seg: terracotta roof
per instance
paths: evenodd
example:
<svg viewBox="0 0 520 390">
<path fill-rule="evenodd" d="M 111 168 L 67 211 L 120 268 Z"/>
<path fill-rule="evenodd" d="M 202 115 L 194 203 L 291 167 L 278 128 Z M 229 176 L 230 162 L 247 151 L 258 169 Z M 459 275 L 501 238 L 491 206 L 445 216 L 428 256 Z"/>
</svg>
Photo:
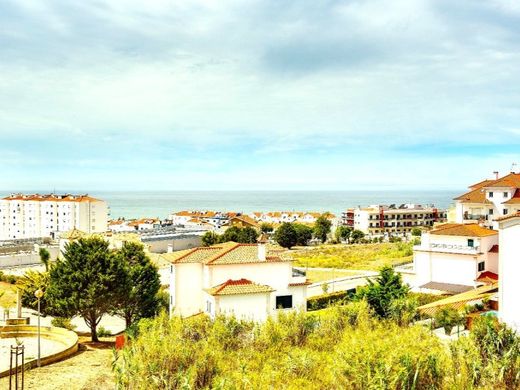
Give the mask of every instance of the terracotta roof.
<svg viewBox="0 0 520 390">
<path fill-rule="evenodd" d="M 501 217 L 496 219 L 496 221 L 503 221 L 509 219 L 516 218 L 520 218 L 520 212 L 518 212 L 516 213 L 504 216 Z"/>
<path fill-rule="evenodd" d="M 101 200 L 88 196 L 87 194 L 83 195 L 78 195 L 66 194 L 62 195 L 54 194 L 12 194 L 12 195 L 2 198 L 4 200 L 32 201 L 38 201 L 45 202 L 43 201 L 60 202 L 97 202 L 101 201 Z"/>
<path fill-rule="evenodd" d="M 289 283 L 290 288 L 291 287 L 302 286 L 306 286 L 312 284 L 312 282 L 307 279 L 305 282 L 291 283 Z"/>
<path fill-rule="evenodd" d="M 489 229 L 481 226 L 477 224 L 466 224 L 448 223 L 437 226 L 434 230 L 430 230 L 430 234 L 437 235 L 461 236 L 472 237 L 482 237 L 494 235 L 499 233 L 495 230 Z"/>
<path fill-rule="evenodd" d="M 511 173 L 490 183 L 485 184 L 483 187 L 487 188 L 506 187 L 520 188 L 520 173 Z"/>
<path fill-rule="evenodd" d="M 418 307 L 418 311 L 421 313 L 433 316 L 440 309 L 444 307 L 452 307 L 461 311 L 469 303 L 473 301 L 477 301 L 493 295 L 498 289 L 498 283 L 492 283 L 494 284 L 478 287 L 478 288 L 455 295 Z"/>
<path fill-rule="evenodd" d="M 82 231 L 75 228 L 73 229 L 68 231 L 60 235 L 60 238 L 64 239 L 73 240 L 77 240 L 83 237 L 87 236 L 87 233 Z"/>
<path fill-rule="evenodd" d="M 487 204 L 491 204 L 491 202 L 490 201 L 486 199 L 485 193 L 481 186 L 479 187 L 455 198 L 454 199 L 454 200 L 458 200 L 462 202 L 463 203 L 470 203 Z"/>
<path fill-rule="evenodd" d="M 490 184 L 496 180 L 490 179 L 486 179 L 482 181 L 469 186 L 468 188 L 472 190 L 479 188 L 481 188 L 489 184 Z"/>
<path fill-rule="evenodd" d="M 502 203 L 505 204 L 520 204 L 520 189 L 517 189 L 513 195 L 508 201 Z"/>
<path fill-rule="evenodd" d="M 486 272 L 481 272 L 476 281 L 489 284 L 497 282 L 499 278 L 498 274 L 488 271 L 484 271 Z"/>
<path fill-rule="evenodd" d="M 278 256 L 271 252 L 267 252 L 266 260 L 260 260 L 258 257 L 258 244 L 243 244 L 232 242 L 220 244 L 209 247 L 200 247 L 185 251 L 171 253 L 163 255 L 164 258 L 174 264 L 181 263 L 203 263 L 207 265 L 237 264 L 276 262 L 288 262 L 292 259 Z"/>
<path fill-rule="evenodd" d="M 233 280 L 230 279 L 225 282 L 209 289 L 204 290 L 209 294 L 215 296 L 229 295 L 250 294 L 269 293 L 275 291 L 271 286 L 257 284 L 247 279 Z"/>
<path fill-rule="evenodd" d="M 499 245 L 493 245 L 491 249 L 487 252 L 490 253 L 499 253 Z"/>
<path fill-rule="evenodd" d="M 232 224 L 237 222 L 242 224 L 249 225 L 253 227 L 258 227 L 259 225 L 257 221 L 256 221 L 252 218 L 246 215 L 241 215 L 239 216 L 235 216 L 230 219 L 230 223 Z"/>
</svg>

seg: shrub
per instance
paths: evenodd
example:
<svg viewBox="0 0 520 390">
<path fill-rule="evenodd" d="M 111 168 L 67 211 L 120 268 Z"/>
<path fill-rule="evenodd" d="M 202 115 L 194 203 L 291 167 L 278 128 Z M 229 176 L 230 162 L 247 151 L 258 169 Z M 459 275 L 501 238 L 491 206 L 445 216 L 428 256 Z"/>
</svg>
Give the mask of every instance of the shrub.
<svg viewBox="0 0 520 390">
<path fill-rule="evenodd" d="M 75 330 L 76 326 L 71 323 L 71 319 L 70 318 L 62 317 L 54 317 L 51 321 L 51 325 L 55 327 L 58 327 L 67 329 L 73 331 Z"/>
<path fill-rule="evenodd" d="M 446 334 L 450 335 L 452 330 L 455 326 L 459 325 L 463 322 L 464 318 L 457 310 L 451 307 L 444 307 L 437 312 L 435 316 L 435 325 L 444 328 Z"/>
<path fill-rule="evenodd" d="M 333 305 L 346 303 L 349 299 L 354 293 L 351 291 L 339 291 L 341 292 L 326 293 L 322 295 L 312 297 L 307 299 L 307 310 L 311 311 L 326 308 Z"/>
<path fill-rule="evenodd" d="M 108 330 L 106 329 L 102 326 L 101 326 L 97 328 L 97 333 L 98 337 L 108 337 L 112 336 L 112 333 Z"/>
</svg>

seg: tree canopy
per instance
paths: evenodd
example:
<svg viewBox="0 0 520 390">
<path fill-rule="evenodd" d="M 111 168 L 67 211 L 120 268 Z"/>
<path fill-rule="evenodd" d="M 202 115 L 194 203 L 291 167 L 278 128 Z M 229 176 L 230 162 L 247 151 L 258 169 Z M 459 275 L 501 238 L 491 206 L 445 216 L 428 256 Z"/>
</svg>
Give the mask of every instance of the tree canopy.
<svg viewBox="0 0 520 390">
<path fill-rule="evenodd" d="M 108 249 L 108 242 L 100 238 L 95 238 L 84 238 L 67 244 L 62 260 L 58 260 L 49 271 L 50 279 L 49 287 L 45 293 L 47 299 L 55 312 L 64 317 L 72 317 L 78 315 L 82 317 L 91 330 L 92 340 L 98 341 L 96 329 L 103 315 L 114 310 L 116 304 L 125 292 L 126 270 L 121 256 Z"/>
<path fill-rule="evenodd" d="M 289 223 L 282 223 L 276 230 L 274 236 L 275 241 L 281 246 L 289 249 L 298 243 L 298 234 L 293 224 Z"/>
<path fill-rule="evenodd" d="M 296 231 L 297 235 L 297 240 L 296 245 L 305 246 L 307 246 L 313 235 L 313 229 L 310 227 L 306 225 L 298 223 L 294 223 L 293 225 Z"/>
<path fill-rule="evenodd" d="M 327 218 L 327 214 L 323 214 L 317 219 L 314 225 L 314 233 L 315 237 L 321 241 L 324 244 L 327 240 L 328 234 L 329 234 L 331 230 L 332 222 Z"/>
<path fill-rule="evenodd" d="M 353 230 L 353 228 L 349 226 L 338 226 L 335 232 L 335 237 L 338 242 L 344 241 L 348 241 L 349 238 Z"/>
</svg>

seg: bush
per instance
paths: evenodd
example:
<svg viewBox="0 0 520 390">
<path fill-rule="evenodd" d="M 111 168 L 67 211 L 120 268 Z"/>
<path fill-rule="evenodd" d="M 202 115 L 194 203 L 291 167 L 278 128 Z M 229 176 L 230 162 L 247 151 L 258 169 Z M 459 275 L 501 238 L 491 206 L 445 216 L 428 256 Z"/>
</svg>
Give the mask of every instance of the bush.
<svg viewBox="0 0 520 390">
<path fill-rule="evenodd" d="M 51 321 L 51 325 L 55 327 L 65 328 L 65 329 L 73 331 L 75 330 L 76 326 L 71 323 L 71 319 L 70 318 L 62 317 L 54 317 Z"/>
<path fill-rule="evenodd" d="M 340 291 L 321 295 L 312 297 L 307 299 L 307 310 L 311 311 L 326 308 L 333 305 L 338 304 L 342 304 L 348 302 L 350 298 L 355 294 L 350 291 Z"/>
<path fill-rule="evenodd" d="M 101 326 L 97 328 L 97 333 L 98 337 L 108 337 L 112 336 L 112 333 L 108 330 L 106 329 L 102 326 Z"/>
<path fill-rule="evenodd" d="M 444 328 L 446 334 L 450 335 L 453 328 L 458 325 L 461 325 L 464 319 L 464 317 L 455 309 L 451 307 L 444 307 L 437 312 L 435 316 L 435 325 Z"/>
</svg>

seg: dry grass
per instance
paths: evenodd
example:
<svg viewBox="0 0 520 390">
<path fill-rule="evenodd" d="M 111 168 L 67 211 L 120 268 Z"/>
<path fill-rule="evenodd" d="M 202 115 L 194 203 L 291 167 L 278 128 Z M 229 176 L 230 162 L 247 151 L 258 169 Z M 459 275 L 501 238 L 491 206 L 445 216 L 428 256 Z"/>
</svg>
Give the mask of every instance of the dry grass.
<svg viewBox="0 0 520 390">
<path fill-rule="evenodd" d="M 312 283 L 316 283 L 326 281 L 343 277 L 354 276 L 361 274 L 355 271 L 333 270 L 314 270 L 310 269 L 306 271 L 307 277 Z"/>
<path fill-rule="evenodd" d="M 412 244 L 406 243 L 377 243 L 375 244 L 337 245 L 325 245 L 313 248 L 308 248 L 304 250 L 296 250 L 290 252 L 295 261 L 295 265 L 304 267 L 333 268 L 363 270 L 378 270 L 383 266 L 389 264 L 396 264 L 412 260 L 413 255 Z"/>
</svg>

